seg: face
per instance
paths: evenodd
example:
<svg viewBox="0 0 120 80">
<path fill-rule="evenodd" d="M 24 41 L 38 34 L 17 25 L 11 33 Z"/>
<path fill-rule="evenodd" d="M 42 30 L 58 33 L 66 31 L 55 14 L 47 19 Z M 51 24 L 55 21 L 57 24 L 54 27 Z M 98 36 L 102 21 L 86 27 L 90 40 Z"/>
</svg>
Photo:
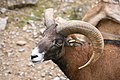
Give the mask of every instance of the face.
<svg viewBox="0 0 120 80">
<path fill-rule="evenodd" d="M 43 37 L 40 41 L 37 47 L 36 46 L 32 52 L 31 58 L 32 62 L 35 62 L 33 63 L 38 62 L 42 62 L 43 61 L 53 59 L 51 60 L 58 59 L 60 56 L 60 54 L 62 50 L 62 48 L 64 41 L 64 37 L 61 35 L 56 33 L 56 27 L 52 26 L 54 27 L 51 27 L 44 31 L 43 36 Z"/>
</svg>

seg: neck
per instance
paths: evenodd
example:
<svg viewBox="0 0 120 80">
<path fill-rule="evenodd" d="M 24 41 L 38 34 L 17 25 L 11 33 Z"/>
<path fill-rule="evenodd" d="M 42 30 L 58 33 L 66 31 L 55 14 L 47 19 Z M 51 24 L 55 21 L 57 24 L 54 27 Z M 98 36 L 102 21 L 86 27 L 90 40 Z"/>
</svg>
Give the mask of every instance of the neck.
<svg viewBox="0 0 120 80">
<path fill-rule="evenodd" d="M 54 60 L 54 64 L 55 62 L 59 67 L 65 74 L 70 80 L 119 80 L 119 77 L 115 77 L 113 76 L 117 69 L 118 73 L 116 74 L 119 74 L 119 65 L 117 65 L 118 62 L 115 62 L 118 60 L 119 61 L 118 56 L 120 56 L 119 51 L 120 53 L 120 40 L 104 40 L 105 44 L 104 53 L 98 61 L 87 66 L 86 67 L 79 70 L 78 67 L 79 67 L 84 64 L 89 60 L 92 53 L 92 49 L 91 45 L 87 44 L 81 45 L 83 46 L 73 47 L 66 47 L 65 45 L 64 49 L 65 47 L 65 52 L 63 56 L 57 60 Z M 113 63 L 115 63 L 114 67 L 113 64 Z M 111 50 L 112 48 L 112 52 Z M 115 68 L 115 72 L 114 70 Z"/>
<path fill-rule="evenodd" d="M 83 44 L 85 45 L 74 47 L 65 47 L 65 52 L 63 56 L 58 60 L 54 61 L 56 60 L 52 61 L 57 64 L 59 67 L 70 80 L 77 80 L 81 79 L 82 80 L 82 78 L 83 76 L 80 77 L 80 75 L 78 79 L 76 76 L 78 74 L 80 74 L 78 70 L 80 70 L 77 68 L 85 64 L 90 58 L 92 51 L 91 52 L 92 47 L 91 46 L 87 44 Z M 87 72 L 81 71 L 81 74 L 83 74 L 83 72 L 86 74 L 86 73 Z M 88 69 L 90 68 L 85 68 Z M 89 48 L 91 47 L 91 49 Z"/>
</svg>

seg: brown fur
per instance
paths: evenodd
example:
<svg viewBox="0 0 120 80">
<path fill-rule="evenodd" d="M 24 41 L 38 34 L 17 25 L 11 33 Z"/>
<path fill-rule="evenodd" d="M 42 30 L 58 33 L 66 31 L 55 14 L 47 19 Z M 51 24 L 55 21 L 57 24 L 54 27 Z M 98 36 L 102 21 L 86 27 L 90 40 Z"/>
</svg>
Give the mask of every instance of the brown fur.
<svg viewBox="0 0 120 80">
<path fill-rule="evenodd" d="M 98 23 L 96 27 L 102 32 L 112 33 L 113 34 L 120 35 L 120 24 L 109 19 L 104 19 L 102 20 Z"/>
<path fill-rule="evenodd" d="M 120 24 L 116 22 L 109 19 L 103 19 L 95 26 L 102 32 L 104 32 L 112 34 L 119 35 L 120 38 Z M 104 39 L 119 39 L 119 38 L 112 36 L 108 36 L 103 34 Z"/>
<path fill-rule="evenodd" d="M 112 42 L 114 41 L 105 41 L 105 45 L 104 52 L 100 59 L 96 62 L 80 70 L 79 71 L 78 67 L 86 63 L 89 59 L 92 53 L 92 46 L 88 44 L 84 44 L 83 46 L 73 47 L 65 47 L 65 54 L 58 60 L 54 61 L 61 69 L 70 80 L 120 80 L 120 41 L 116 42 L 119 44 L 113 44 L 117 41 Z"/>
</svg>

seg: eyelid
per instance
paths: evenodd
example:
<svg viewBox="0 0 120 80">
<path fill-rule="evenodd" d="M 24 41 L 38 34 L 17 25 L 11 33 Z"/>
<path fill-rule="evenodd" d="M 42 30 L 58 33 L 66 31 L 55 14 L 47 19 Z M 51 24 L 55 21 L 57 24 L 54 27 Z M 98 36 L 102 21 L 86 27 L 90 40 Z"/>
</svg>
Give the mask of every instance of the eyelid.
<svg viewBox="0 0 120 80">
<path fill-rule="evenodd" d="M 52 40 L 53 45 L 56 44 L 62 44 L 63 42 L 63 40 L 61 39 L 54 39 L 56 40 Z"/>
<path fill-rule="evenodd" d="M 59 43 L 63 43 L 63 40 L 62 39 L 58 39 L 57 42 Z"/>
</svg>

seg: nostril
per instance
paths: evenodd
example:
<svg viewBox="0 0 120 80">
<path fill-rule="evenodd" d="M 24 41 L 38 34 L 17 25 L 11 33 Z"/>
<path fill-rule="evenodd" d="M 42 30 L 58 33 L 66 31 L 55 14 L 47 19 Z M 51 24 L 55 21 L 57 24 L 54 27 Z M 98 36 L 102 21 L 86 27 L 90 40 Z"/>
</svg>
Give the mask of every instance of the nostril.
<svg viewBox="0 0 120 80">
<path fill-rule="evenodd" d="M 33 55 L 32 54 L 31 59 L 38 57 L 38 55 Z"/>
</svg>

